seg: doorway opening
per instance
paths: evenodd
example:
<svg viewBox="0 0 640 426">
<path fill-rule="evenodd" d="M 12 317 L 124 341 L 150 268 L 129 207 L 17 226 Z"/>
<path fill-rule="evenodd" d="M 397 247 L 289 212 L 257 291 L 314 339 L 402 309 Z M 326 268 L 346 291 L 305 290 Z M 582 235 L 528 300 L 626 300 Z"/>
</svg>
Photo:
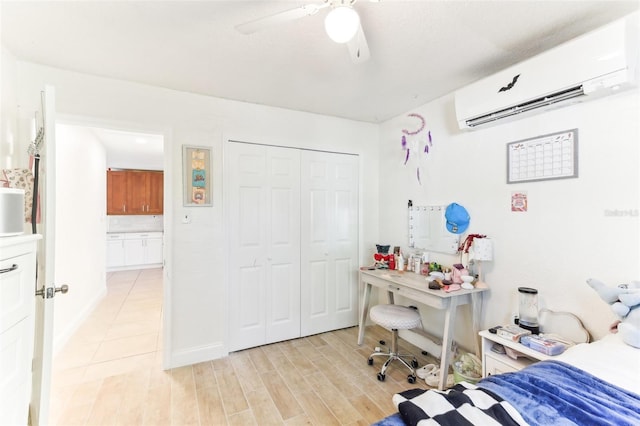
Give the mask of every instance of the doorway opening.
<svg viewBox="0 0 640 426">
<path fill-rule="evenodd" d="M 51 398 L 49 420 L 55 423 L 69 408 L 78 409 L 71 399 L 56 402 L 56 398 L 71 398 L 75 390 L 92 383 L 129 375 L 148 369 L 162 374 L 164 361 L 163 357 L 166 327 L 163 322 L 165 276 L 164 259 L 169 251 L 166 245 L 169 219 L 163 213 L 113 216 L 107 214 L 107 170 L 122 169 L 166 172 L 165 137 L 163 133 L 99 126 L 62 120 L 56 123 L 56 281 L 69 283 L 69 293 L 56 299 Z M 160 257 L 151 264 L 141 266 L 136 263 L 124 268 L 109 266 L 107 236 L 115 231 L 127 234 L 134 232 L 160 234 Z M 170 195 L 164 190 L 164 205 L 171 205 Z M 161 186 L 167 188 L 166 181 L 171 178 L 165 173 Z"/>
</svg>

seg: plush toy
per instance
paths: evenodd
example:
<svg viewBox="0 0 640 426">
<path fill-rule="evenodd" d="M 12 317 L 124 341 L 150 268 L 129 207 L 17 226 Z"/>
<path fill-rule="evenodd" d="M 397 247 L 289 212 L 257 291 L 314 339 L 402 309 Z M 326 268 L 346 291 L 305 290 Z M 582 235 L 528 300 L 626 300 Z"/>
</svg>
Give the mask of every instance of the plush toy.
<svg viewBox="0 0 640 426">
<path fill-rule="evenodd" d="M 374 267 L 377 269 L 395 269 L 395 262 L 394 255 L 389 253 L 390 245 L 384 245 L 376 244 L 376 249 L 377 251 L 374 255 L 374 260 L 375 262 Z"/>
<path fill-rule="evenodd" d="M 611 305 L 611 310 L 621 319 L 612 325 L 611 330 L 613 333 L 619 332 L 624 342 L 636 348 L 640 348 L 640 281 L 634 281 L 628 284 L 622 284 L 616 287 L 610 287 L 595 279 L 588 279 L 587 282 L 600 296 L 605 302 Z"/>
</svg>

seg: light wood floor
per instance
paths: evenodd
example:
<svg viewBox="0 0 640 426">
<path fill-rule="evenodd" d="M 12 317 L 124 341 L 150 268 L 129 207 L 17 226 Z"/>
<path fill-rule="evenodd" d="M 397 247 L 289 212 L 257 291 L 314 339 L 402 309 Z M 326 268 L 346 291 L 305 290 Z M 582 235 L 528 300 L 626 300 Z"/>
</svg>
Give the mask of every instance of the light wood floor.
<svg viewBox="0 0 640 426">
<path fill-rule="evenodd" d="M 389 332 L 376 326 L 368 327 L 364 345 L 357 346 L 357 327 L 340 330 L 236 352 L 225 358 L 165 371 L 161 367 L 162 270 L 158 269 L 110 273 L 108 277 L 108 295 L 100 304 L 54 360 L 50 424 L 62 425 L 368 425 L 396 411 L 391 400 L 393 393 L 413 387 L 428 388 L 422 379 L 413 385 L 406 382 L 407 370 L 397 363 L 388 370 L 385 382 L 379 382 L 375 377 L 382 361 L 378 360 L 373 367 L 367 365 L 367 358 L 380 339 L 390 340 Z M 433 358 L 423 356 L 419 349 L 401 340 L 400 347 L 417 355 L 420 365 L 436 362 Z"/>
</svg>

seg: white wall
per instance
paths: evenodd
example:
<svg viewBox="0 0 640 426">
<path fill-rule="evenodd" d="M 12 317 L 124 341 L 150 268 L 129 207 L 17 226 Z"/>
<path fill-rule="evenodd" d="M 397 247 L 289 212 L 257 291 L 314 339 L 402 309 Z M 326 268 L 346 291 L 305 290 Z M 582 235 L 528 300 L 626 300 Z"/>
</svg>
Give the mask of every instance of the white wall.
<svg viewBox="0 0 640 426">
<path fill-rule="evenodd" d="M 16 69 L 17 65 L 16 58 L 6 48 L 2 47 L 0 51 L 0 75 L 2 76 L 0 83 L 0 169 L 22 167 L 28 167 L 26 150 L 22 154 L 17 146 L 18 140 L 17 127 L 18 105 L 17 101 L 16 74 Z"/>
<path fill-rule="evenodd" d="M 165 300 L 164 313 L 170 317 L 169 357 L 167 366 L 175 366 L 214 358 L 226 354 L 225 337 L 227 331 L 226 312 L 226 294 L 225 229 L 223 189 L 223 142 L 226 138 L 247 141 L 360 154 L 361 208 L 360 247 L 371 247 L 377 238 L 377 158 L 378 126 L 364 123 L 196 95 L 75 73 L 18 61 L 18 102 L 25 107 L 38 105 L 40 88 L 49 83 L 56 88 L 57 113 L 68 116 L 90 118 L 95 126 L 104 122 L 116 127 L 162 134 L 165 139 L 165 192 L 165 233 L 170 240 L 164 240 L 170 247 L 165 270 L 170 293 Z M 213 150 L 213 207 L 182 207 L 181 144 L 211 146 Z M 179 221 L 184 212 L 192 215 L 192 223 L 186 226 Z"/>
<path fill-rule="evenodd" d="M 106 217 L 106 155 L 104 147 L 91 131 L 85 128 L 58 124 L 56 128 L 56 183 L 57 187 L 55 224 L 56 228 L 56 285 L 68 284 L 70 289 L 66 295 L 56 298 L 56 305 L 54 313 L 54 350 L 59 350 L 106 293 L 105 251 Z"/>
<path fill-rule="evenodd" d="M 417 120 L 403 115 L 383 123 L 381 131 L 380 167 L 380 216 L 380 241 L 406 247 L 408 239 L 406 206 L 408 198 L 418 205 L 434 205 L 458 202 L 467 208 L 472 219 L 467 233 L 487 234 L 494 240 L 494 261 L 482 267 L 491 290 L 485 297 L 483 327 L 508 323 L 511 312 L 517 312 L 517 286 L 527 286 L 539 289 L 539 307 L 576 313 L 595 337 L 601 337 L 615 318 L 607 306 L 584 281 L 591 276 L 613 285 L 640 278 L 640 173 L 640 134 L 638 124 L 640 113 L 638 91 L 632 91 L 471 132 L 462 132 L 457 129 L 452 94 L 411 111 L 423 115 L 433 136 L 433 146 L 425 162 L 423 184 L 418 186 L 414 167 L 404 166 L 400 140 L 403 129 L 415 129 Z M 506 185 L 506 143 L 574 128 L 579 128 L 579 178 Z M 528 191 L 529 211 L 521 214 L 509 211 L 511 191 Z M 471 334 L 463 322 L 470 318 L 467 308 L 457 321 L 457 340 L 468 349 L 473 348 Z M 422 309 L 425 321 L 436 335 L 441 335 L 442 316 Z M 434 255 L 436 261 L 451 265 L 459 260 L 458 256 Z M 616 209 L 634 212 L 627 216 L 610 216 L 605 212 Z"/>
<path fill-rule="evenodd" d="M 484 268 L 491 290 L 485 299 L 483 326 L 505 323 L 517 305 L 517 287 L 524 285 L 540 289 L 540 306 L 578 314 L 596 337 L 602 336 L 615 317 L 584 282 L 587 277 L 599 277 L 612 285 L 640 277 L 639 216 L 606 216 L 606 210 L 639 210 L 638 94 L 630 92 L 465 134 L 457 130 L 453 109 L 453 97 L 449 95 L 414 110 L 427 118 L 427 128 L 433 132 L 434 145 L 424 165 L 422 186 L 417 184 L 413 167 L 402 165 L 401 130 L 416 125 L 414 120 L 402 115 L 380 126 L 173 91 L 70 72 L 18 61 L 14 75 L 18 82 L 17 100 L 22 110 L 35 109 L 44 83 L 55 85 L 58 113 L 69 116 L 82 117 L 94 123 L 162 134 L 165 139 L 165 173 L 168 179 L 165 217 L 170 246 L 166 271 L 170 294 L 165 301 L 165 313 L 170 317 L 169 365 L 174 366 L 214 358 L 226 354 L 226 282 L 223 154 L 224 140 L 230 139 L 360 154 L 360 262 L 369 264 L 376 242 L 405 246 L 408 239 L 406 205 L 409 198 L 417 204 L 442 204 L 456 201 L 466 206 L 473 218 L 468 232 L 487 233 L 495 242 L 495 260 Z M 506 143 L 571 128 L 579 128 L 580 178 L 513 185 L 506 185 Z M 181 144 L 212 146 L 213 151 L 214 187 L 214 207 L 185 208 L 181 205 Z M 510 194 L 516 189 L 529 192 L 529 213 L 514 213 L 509 210 Z M 464 347 L 472 348 L 472 335 L 465 326 L 469 311 L 462 309 L 456 338 Z M 442 316 L 422 308 L 426 323 L 434 335 L 440 333 Z M 450 264 L 458 258 L 436 254 L 433 259 Z M 189 226 L 179 222 L 183 213 L 189 213 L 193 220 Z"/>
</svg>

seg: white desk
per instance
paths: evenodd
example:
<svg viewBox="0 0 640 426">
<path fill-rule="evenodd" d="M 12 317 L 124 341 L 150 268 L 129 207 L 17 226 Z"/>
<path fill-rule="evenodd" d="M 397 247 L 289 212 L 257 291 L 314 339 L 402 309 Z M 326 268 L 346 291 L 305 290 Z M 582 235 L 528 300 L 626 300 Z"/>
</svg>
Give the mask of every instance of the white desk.
<svg viewBox="0 0 640 426">
<path fill-rule="evenodd" d="M 363 303 L 359 323 L 358 346 L 363 343 L 366 321 L 368 314 L 371 289 L 373 286 L 387 290 L 389 303 L 394 304 L 394 293 L 436 309 L 445 310 L 445 320 L 442 345 L 440 372 L 448 372 L 451 353 L 451 347 L 457 306 L 468 304 L 472 304 L 473 331 L 476 355 L 480 356 L 480 349 L 477 337 L 479 332 L 481 309 L 481 295 L 487 289 L 460 290 L 447 293 L 442 290 L 429 290 L 426 277 L 412 272 L 403 272 L 392 270 L 360 270 L 359 275 L 363 293 Z M 441 374 L 438 388 L 442 391 L 446 382 L 447 374 Z"/>
</svg>

